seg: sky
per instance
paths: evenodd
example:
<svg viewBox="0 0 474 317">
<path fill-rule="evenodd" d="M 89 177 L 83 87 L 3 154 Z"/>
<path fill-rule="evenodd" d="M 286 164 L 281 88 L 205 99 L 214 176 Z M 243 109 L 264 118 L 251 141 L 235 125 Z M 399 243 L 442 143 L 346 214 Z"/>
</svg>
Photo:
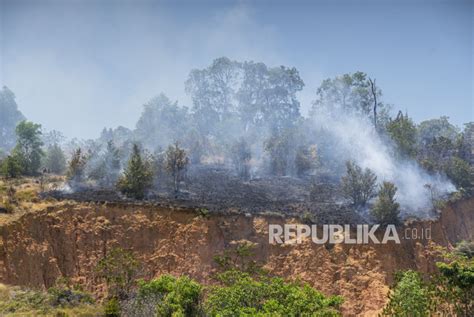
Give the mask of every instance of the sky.
<svg viewBox="0 0 474 317">
<path fill-rule="evenodd" d="M 182 105 L 191 106 L 191 100 L 184 90 L 184 83 L 191 69 L 207 67 L 215 58 L 226 56 L 232 59 L 260 61 L 270 66 L 284 65 L 297 68 L 306 86 L 299 96 L 303 114 L 308 112 L 322 79 L 361 70 L 377 80 L 377 84 L 383 91 L 383 101 L 393 105 L 393 111 L 406 111 L 416 122 L 445 115 L 458 126 L 474 120 L 473 40 L 474 32 L 474 1 L 395 0 L 271 1 L 222 1 L 69 0 L 0 0 L 0 85 L 6 85 L 14 92 L 20 109 L 29 120 L 42 124 L 46 130 L 58 129 L 68 137 L 96 138 L 104 127 L 134 127 L 146 102 L 162 92 Z"/>
</svg>

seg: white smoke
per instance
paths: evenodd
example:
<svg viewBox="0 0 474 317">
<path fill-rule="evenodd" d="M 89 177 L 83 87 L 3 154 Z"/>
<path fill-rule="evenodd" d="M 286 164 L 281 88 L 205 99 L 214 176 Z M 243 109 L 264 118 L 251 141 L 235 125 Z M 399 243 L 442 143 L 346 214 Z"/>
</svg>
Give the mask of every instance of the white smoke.
<svg viewBox="0 0 474 317">
<path fill-rule="evenodd" d="M 392 142 L 376 133 L 372 123 L 366 118 L 358 115 L 338 113 L 337 115 L 324 115 L 316 116 L 315 121 L 317 128 L 321 129 L 332 138 L 334 146 L 332 159 L 342 163 L 351 159 L 364 169 L 369 168 L 376 174 L 378 183 L 389 181 L 395 183 L 398 188 L 396 199 L 401 204 L 402 215 L 415 215 L 419 217 L 427 217 L 433 207 L 432 192 L 426 187 L 427 183 L 439 195 L 445 195 L 456 190 L 454 186 L 444 175 L 430 175 L 413 160 L 401 159 L 397 156 Z"/>
</svg>

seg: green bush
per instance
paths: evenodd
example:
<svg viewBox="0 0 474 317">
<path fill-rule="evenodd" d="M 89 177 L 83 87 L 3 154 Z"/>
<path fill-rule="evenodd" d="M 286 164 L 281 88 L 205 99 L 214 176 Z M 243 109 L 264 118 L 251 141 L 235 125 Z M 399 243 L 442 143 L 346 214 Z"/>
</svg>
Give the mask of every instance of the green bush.
<svg viewBox="0 0 474 317">
<path fill-rule="evenodd" d="M 120 308 L 120 304 L 117 298 L 116 297 L 112 297 L 105 303 L 104 310 L 104 316 L 107 317 L 120 317 L 121 310 Z"/>
<path fill-rule="evenodd" d="M 384 309 L 382 315 L 387 316 L 403 317 L 408 316 L 430 316 L 432 299 L 428 287 L 423 282 L 419 273 L 414 271 L 410 270 L 403 272 L 398 276 L 398 280 L 395 286 L 392 290 L 389 296 L 389 301 L 387 305 Z"/>
<path fill-rule="evenodd" d="M 204 305 L 207 313 L 212 316 L 328 316 L 339 316 L 339 306 L 342 302 L 341 296 L 333 296 L 327 297 L 307 284 L 295 282 L 286 283 L 282 278 L 270 278 L 263 276 L 256 278 L 252 277 L 247 273 L 233 270 L 221 273 L 218 277 L 222 285 L 211 287 L 210 291 Z"/>
<path fill-rule="evenodd" d="M 395 196 L 397 188 L 393 183 L 389 182 L 384 182 L 380 187 L 377 199 L 371 211 L 372 216 L 381 224 L 396 224 L 400 222 L 399 218 L 400 208 L 399 204 L 395 200 Z"/>
<path fill-rule="evenodd" d="M 170 275 L 164 275 L 159 278 L 149 281 L 140 281 L 139 284 L 138 297 L 142 300 L 147 300 L 147 298 L 158 298 L 158 304 L 156 308 L 156 316 L 197 316 L 201 311 L 200 305 L 202 292 L 203 288 L 200 284 L 185 276 L 182 276 L 178 278 Z"/>
</svg>

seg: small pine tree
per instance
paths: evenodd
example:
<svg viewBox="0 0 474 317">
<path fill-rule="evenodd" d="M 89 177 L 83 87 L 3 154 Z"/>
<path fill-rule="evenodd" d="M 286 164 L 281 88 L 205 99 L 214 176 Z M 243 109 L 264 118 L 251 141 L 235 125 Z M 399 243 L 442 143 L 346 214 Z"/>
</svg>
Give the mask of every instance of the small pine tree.
<svg viewBox="0 0 474 317">
<path fill-rule="evenodd" d="M 143 159 L 139 148 L 137 144 L 134 143 L 132 153 L 127 166 L 122 177 L 118 180 L 118 187 L 120 191 L 129 197 L 137 199 L 143 199 L 147 190 L 151 187 L 153 179 L 153 175 L 152 170 L 150 163 Z"/>
<path fill-rule="evenodd" d="M 167 150 L 165 159 L 166 169 L 173 179 L 174 186 L 174 190 L 176 193 L 179 192 L 179 185 L 182 180 L 184 176 L 184 172 L 189 162 L 185 149 L 180 148 L 177 142 L 173 145 L 170 145 Z"/>
<path fill-rule="evenodd" d="M 364 206 L 369 200 L 375 196 L 376 176 L 371 170 L 367 168 L 363 171 L 361 167 L 350 161 L 346 162 L 346 175 L 342 177 L 342 190 L 345 197 L 349 198 L 356 207 L 360 206 Z"/>
<path fill-rule="evenodd" d="M 379 223 L 384 224 L 397 224 L 399 221 L 400 206 L 395 199 L 395 195 L 397 191 L 397 187 L 393 183 L 385 181 L 380 187 L 377 200 L 374 205 L 371 211 L 372 215 Z"/>
<path fill-rule="evenodd" d="M 67 177 L 68 181 L 75 183 L 79 183 L 83 181 L 84 179 L 84 174 L 86 162 L 86 158 L 82 153 L 82 152 L 81 148 L 77 148 L 74 152 L 69 163 L 67 174 Z"/>
</svg>

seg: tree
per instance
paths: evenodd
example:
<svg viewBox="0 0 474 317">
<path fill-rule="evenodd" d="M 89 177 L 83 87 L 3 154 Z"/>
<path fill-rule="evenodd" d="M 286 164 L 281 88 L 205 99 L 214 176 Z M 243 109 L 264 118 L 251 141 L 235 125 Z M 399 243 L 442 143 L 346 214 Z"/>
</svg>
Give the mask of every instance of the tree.
<svg viewBox="0 0 474 317">
<path fill-rule="evenodd" d="M 66 167 L 66 159 L 64 153 L 59 145 L 60 144 L 55 143 L 50 145 L 49 145 L 46 151 L 44 166 L 44 167 L 50 171 L 55 174 L 61 174 L 65 171 Z"/>
<path fill-rule="evenodd" d="M 418 126 L 418 141 L 422 146 L 427 144 L 434 138 L 444 137 L 454 142 L 460 130 L 449 122 L 449 117 L 443 116 L 438 119 L 434 119 L 428 120 L 421 122 Z"/>
<path fill-rule="evenodd" d="M 239 80 L 241 73 L 241 63 L 231 60 L 225 57 L 222 57 L 214 60 L 210 66 L 204 69 L 195 69 L 191 71 L 185 85 L 187 93 L 191 96 L 193 103 L 192 114 L 199 130 L 205 135 L 211 134 L 216 135 L 218 125 L 236 114 L 236 99 Z"/>
<path fill-rule="evenodd" d="M 98 263 L 96 269 L 99 276 L 105 280 L 108 288 L 109 297 L 112 298 L 124 299 L 128 296 L 133 285 L 139 268 L 139 263 L 136 259 L 131 251 L 125 250 L 119 247 L 116 247 L 109 251 Z"/>
<path fill-rule="evenodd" d="M 174 190 L 176 193 L 179 192 L 179 185 L 183 178 L 185 170 L 189 162 L 187 155 L 185 150 L 180 148 L 177 141 L 174 145 L 170 145 L 166 151 L 165 162 L 166 170 L 169 172 L 173 179 L 174 186 Z"/>
<path fill-rule="evenodd" d="M 445 303 L 448 308 L 448 314 L 459 316 L 474 316 L 474 259 L 468 255 L 472 253 L 472 249 L 468 252 L 460 252 L 457 248 L 455 252 L 444 253 L 445 261 L 436 263 L 439 273 L 439 278 L 435 280 L 435 289 L 440 301 Z M 466 251 L 465 246 L 460 249 Z"/>
<path fill-rule="evenodd" d="M 166 146 L 171 140 L 175 140 L 182 136 L 186 131 L 189 125 L 188 120 L 189 115 L 186 107 L 179 106 L 177 102 L 172 102 L 165 94 L 161 94 L 154 98 L 144 105 L 143 111 L 136 125 L 135 135 L 144 145 L 150 148 L 155 148 L 159 146 Z"/>
<path fill-rule="evenodd" d="M 313 104 L 312 111 L 313 116 L 321 114 L 328 114 L 337 116 L 342 113 L 356 114 L 365 116 L 372 119 L 372 121 L 380 127 L 383 122 L 387 121 L 388 113 L 388 107 L 381 102 L 382 91 L 375 86 L 375 81 L 371 81 L 365 73 L 361 72 L 355 72 L 341 75 L 334 78 L 324 80 L 317 90 L 317 97 Z"/>
<path fill-rule="evenodd" d="M 387 125 L 386 129 L 389 135 L 396 145 L 399 153 L 402 157 L 414 157 L 417 151 L 416 150 L 417 132 L 416 127 L 412 120 L 408 116 L 407 114 L 403 115 L 403 114 L 400 110 L 395 120 L 391 120 Z"/>
<path fill-rule="evenodd" d="M 400 206 L 395 200 L 395 196 L 397 191 L 397 187 L 391 182 L 384 181 L 379 190 L 377 200 L 374 205 L 371 211 L 372 216 L 381 224 L 397 224 L 399 221 Z"/>
<path fill-rule="evenodd" d="M 349 161 L 346 164 L 346 175 L 342 177 L 342 190 L 346 198 L 348 198 L 352 200 L 353 205 L 357 207 L 365 205 L 369 200 L 375 196 L 376 176 L 371 170 L 367 168 L 363 171 L 361 167 L 353 162 Z"/>
<path fill-rule="evenodd" d="M 8 151 L 14 146 L 16 137 L 15 136 L 15 129 L 17 125 L 20 121 L 25 120 L 25 118 L 22 113 L 18 109 L 18 107 L 15 101 L 15 96 L 13 92 L 4 85 L 1 91 L 0 89 L 0 147 Z"/>
<path fill-rule="evenodd" d="M 132 153 L 127 166 L 117 185 L 121 192 L 130 197 L 137 199 L 143 199 L 147 191 L 151 188 L 153 179 L 153 174 L 150 162 L 143 158 L 139 148 L 137 144 L 134 143 Z"/>
<path fill-rule="evenodd" d="M 251 152 L 250 147 L 244 138 L 242 138 L 232 146 L 231 151 L 232 161 L 239 177 L 246 180 L 250 178 L 250 168 Z"/>
<path fill-rule="evenodd" d="M 8 155 L 1 163 L 1 167 L 0 171 L 2 175 L 6 178 L 16 178 L 20 176 L 22 171 L 21 165 L 16 156 Z"/>
<path fill-rule="evenodd" d="M 471 194 L 474 190 L 474 168 L 465 161 L 457 157 L 453 157 L 447 165 L 445 169 L 447 176 L 451 179 L 458 189 L 462 189 Z"/>
<path fill-rule="evenodd" d="M 409 270 L 401 273 L 395 286 L 391 291 L 389 297 L 389 301 L 383 311 L 382 316 L 389 316 L 401 317 L 410 316 L 417 316 L 421 317 L 426 316 L 431 316 L 432 310 L 431 312 L 432 298 L 428 286 L 424 284 L 422 279 L 419 273 L 414 271 Z"/>
<path fill-rule="evenodd" d="M 13 151 L 13 155 L 17 157 L 22 169 L 22 173 L 26 175 L 35 175 L 40 167 L 41 163 L 41 159 L 44 154 L 41 148 L 43 144 L 41 138 L 41 125 L 26 121 L 22 121 L 16 126 L 17 143 Z"/>
<path fill-rule="evenodd" d="M 246 131 L 253 127 L 265 127 L 277 133 L 282 133 L 282 131 L 293 127 L 301 117 L 300 112 L 300 103 L 295 95 L 304 88 L 304 83 L 300 76 L 297 69 L 283 66 L 277 67 L 268 67 L 263 63 L 245 62 L 241 64 L 243 71 L 243 78 L 238 94 L 238 104 L 237 111 L 240 118 Z"/>
<path fill-rule="evenodd" d="M 78 183 L 80 183 L 84 180 L 84 176 L 85 166 L 87 161 L 86 157 L 82 153 L 82 152 L 81 148 L 77 148 L 73 153 L 68 165 L 67 176 L 67 178 L 70 184 L 74 185 Z"/>
<path fill-rule="evenodd" d="M 119 177 L 121 167 L 120 158 L 120 152 L 115 146 L 112 140 L 108 140 L 105 152 L 98 154 L 95 161 L 95 166 L 91 170 L 88 177 L 98 182 L 102 186 L 108 187 L 112 187 L 116 184 Z"/>
<path fill-rule="evenodd" d="M 264 146 L 264 150 L 268 153 L 270 160 L 270 170 L 271 174 L 275 175 L 280 176 L 288 175 L 290 170 L 291 164 L 293 161 L 290 156 L 291 156 L 292 149 L 294 138 L 293 140 L 294 135 L 292 130 L 287 130 L 280 132 L 274 130 L 270 137 L 265 141 Z"/>
</svg>

